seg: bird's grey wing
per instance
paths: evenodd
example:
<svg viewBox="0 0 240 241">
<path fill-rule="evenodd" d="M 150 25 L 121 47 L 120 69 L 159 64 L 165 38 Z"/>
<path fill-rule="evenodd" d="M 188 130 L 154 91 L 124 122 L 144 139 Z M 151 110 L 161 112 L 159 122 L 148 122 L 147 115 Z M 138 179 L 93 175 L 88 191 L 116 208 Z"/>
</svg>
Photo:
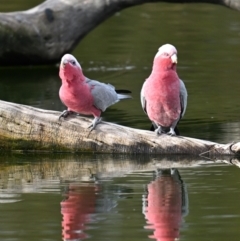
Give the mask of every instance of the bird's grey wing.
<svg viewBox="0 0 240 241">
<path fill-rule="evenodd" d="M 109 106 L 114 104 L 119 101 L 119 99 L 114 87 L 113 85 L 102 83 L 98 81 L 89 79 L 86 79 L 86 83 L 90 86 L 91 92 L 93 96 L 94 102 L 94 106 L 102 111 L 105 111 Z"/>
<path fill-rule="evenodd" d="M 144 84 L 146 83 L 144 83 L 140 93 L 140 98 L 143 111 L 147 114 L 146 105 L 146 100 L 144 94 Z"/>
<path fill-rule="evenodd" d="M 188 95 L 187 90 L 184 83 L 181 79 L 179 79 L 180 81 L 180 95 L 181 111 L 181 118 L 183 117 L 186 111 L 187 105 L 187 99 Z"/>
</svg>

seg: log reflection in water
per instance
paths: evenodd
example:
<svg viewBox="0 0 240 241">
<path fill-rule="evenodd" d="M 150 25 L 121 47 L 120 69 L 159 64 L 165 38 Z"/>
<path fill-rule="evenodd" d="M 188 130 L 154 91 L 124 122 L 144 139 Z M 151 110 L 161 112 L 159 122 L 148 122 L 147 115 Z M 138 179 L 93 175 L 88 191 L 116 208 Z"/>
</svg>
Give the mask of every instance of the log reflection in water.
<svg viewBox="0 0 240 241">
<path fill-rule="evenodd" d="M 27 192 L 42 192 L 51 187 L 56 187 L 60 182 L 67 181 L 89 181 L 93 182 L 99 179 L 103 179 L 123 176 L 133 172 L 153 171 L 160 168 L 184 168 L 193 167 L 201 165 L 210 165 L 221 164 L 225 165 L 225 163 L 237 165 L 239 164 L 239 160 L 235 158 L 230 160 L 207 161 L 201 158 L 178 156 L 170 156 L 172 157 L 142 155 L 140 156 L 114 155 L 108 155 L 78 156 L 74 155 L 47 157 L 42 156 L 39 158 L 28 156 L 30 160 L 22 161 L 20 154 L 12 165 L 11 162 L 7 162 L 7 157 L 0 157 L 0 186 L 1 190 L 11 190 L 16 193 Z"/>
</svg>

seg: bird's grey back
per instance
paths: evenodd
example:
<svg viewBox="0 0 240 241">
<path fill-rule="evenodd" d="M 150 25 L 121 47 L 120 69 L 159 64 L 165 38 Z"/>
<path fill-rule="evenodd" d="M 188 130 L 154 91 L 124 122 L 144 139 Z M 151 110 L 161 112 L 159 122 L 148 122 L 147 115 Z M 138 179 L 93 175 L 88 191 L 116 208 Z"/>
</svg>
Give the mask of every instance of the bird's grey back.
<svg viewBox="0 0 240 241">
<path fill-rule="evenodd" d="M 107 110 L 105 109 L 112 105 L 119 101 L 118 95 L 115 91 L 115 87 L 110 84 L 101 83 L 101 82 L 94 80 L 93 80 L 86 78 L 86 83 L 90 86 L 92 95 L 93 95 L 94 101 L 94 106 L 102 111 L 103 111 Z"/>
</svg>

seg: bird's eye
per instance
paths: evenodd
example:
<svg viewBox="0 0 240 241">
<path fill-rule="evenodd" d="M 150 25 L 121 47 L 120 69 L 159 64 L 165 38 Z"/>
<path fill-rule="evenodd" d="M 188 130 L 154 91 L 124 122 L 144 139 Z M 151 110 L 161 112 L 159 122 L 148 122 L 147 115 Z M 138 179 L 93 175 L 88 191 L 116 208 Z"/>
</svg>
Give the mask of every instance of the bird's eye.
<svg viewBox="0 0 240 241">
<path fill-rule="evenodd" d="M 163 53 L 164 56 L 168 57 L 170 55 L 167 53 Z"/>
<path fill-rule="evenodd" d="M 73 65 L 76 65 L 76 61 L 74 60 L 71 61 Z"/>
</svg>

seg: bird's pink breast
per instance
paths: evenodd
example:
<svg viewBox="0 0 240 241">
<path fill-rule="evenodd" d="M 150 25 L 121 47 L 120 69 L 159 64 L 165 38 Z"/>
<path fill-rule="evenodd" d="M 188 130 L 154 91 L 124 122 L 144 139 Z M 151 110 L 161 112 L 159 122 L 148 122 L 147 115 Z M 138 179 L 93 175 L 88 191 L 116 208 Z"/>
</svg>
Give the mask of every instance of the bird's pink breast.
<svg viewBox="0 0 240 241">
<path fill-rule="evenodd" d="M 175 120 L 179 119 L 181 111 L 180 100 L 180 83 L 177 75 L 174 70 L 171 70 L 159 73 L 153 73 L 150 76 L 146 81 L 146 84 L 144 89 L 144 93 L 147 103 L 147 111 L 149 119 L 160 125 L 164 127 L 170 127 Z"/>
<path fill-rule="evenodd" d="M 82 83 L 83 84 L 65 83 L 61 86 L 59 93 L 60 98 L 63 103 L 68 107 L 68 110 L 71 110 L 78 113 L 88 115 L 98 115 L 96 109 L 93 105 L 93 97 L 90 90 L 89 85 Z"/>
</svg>

